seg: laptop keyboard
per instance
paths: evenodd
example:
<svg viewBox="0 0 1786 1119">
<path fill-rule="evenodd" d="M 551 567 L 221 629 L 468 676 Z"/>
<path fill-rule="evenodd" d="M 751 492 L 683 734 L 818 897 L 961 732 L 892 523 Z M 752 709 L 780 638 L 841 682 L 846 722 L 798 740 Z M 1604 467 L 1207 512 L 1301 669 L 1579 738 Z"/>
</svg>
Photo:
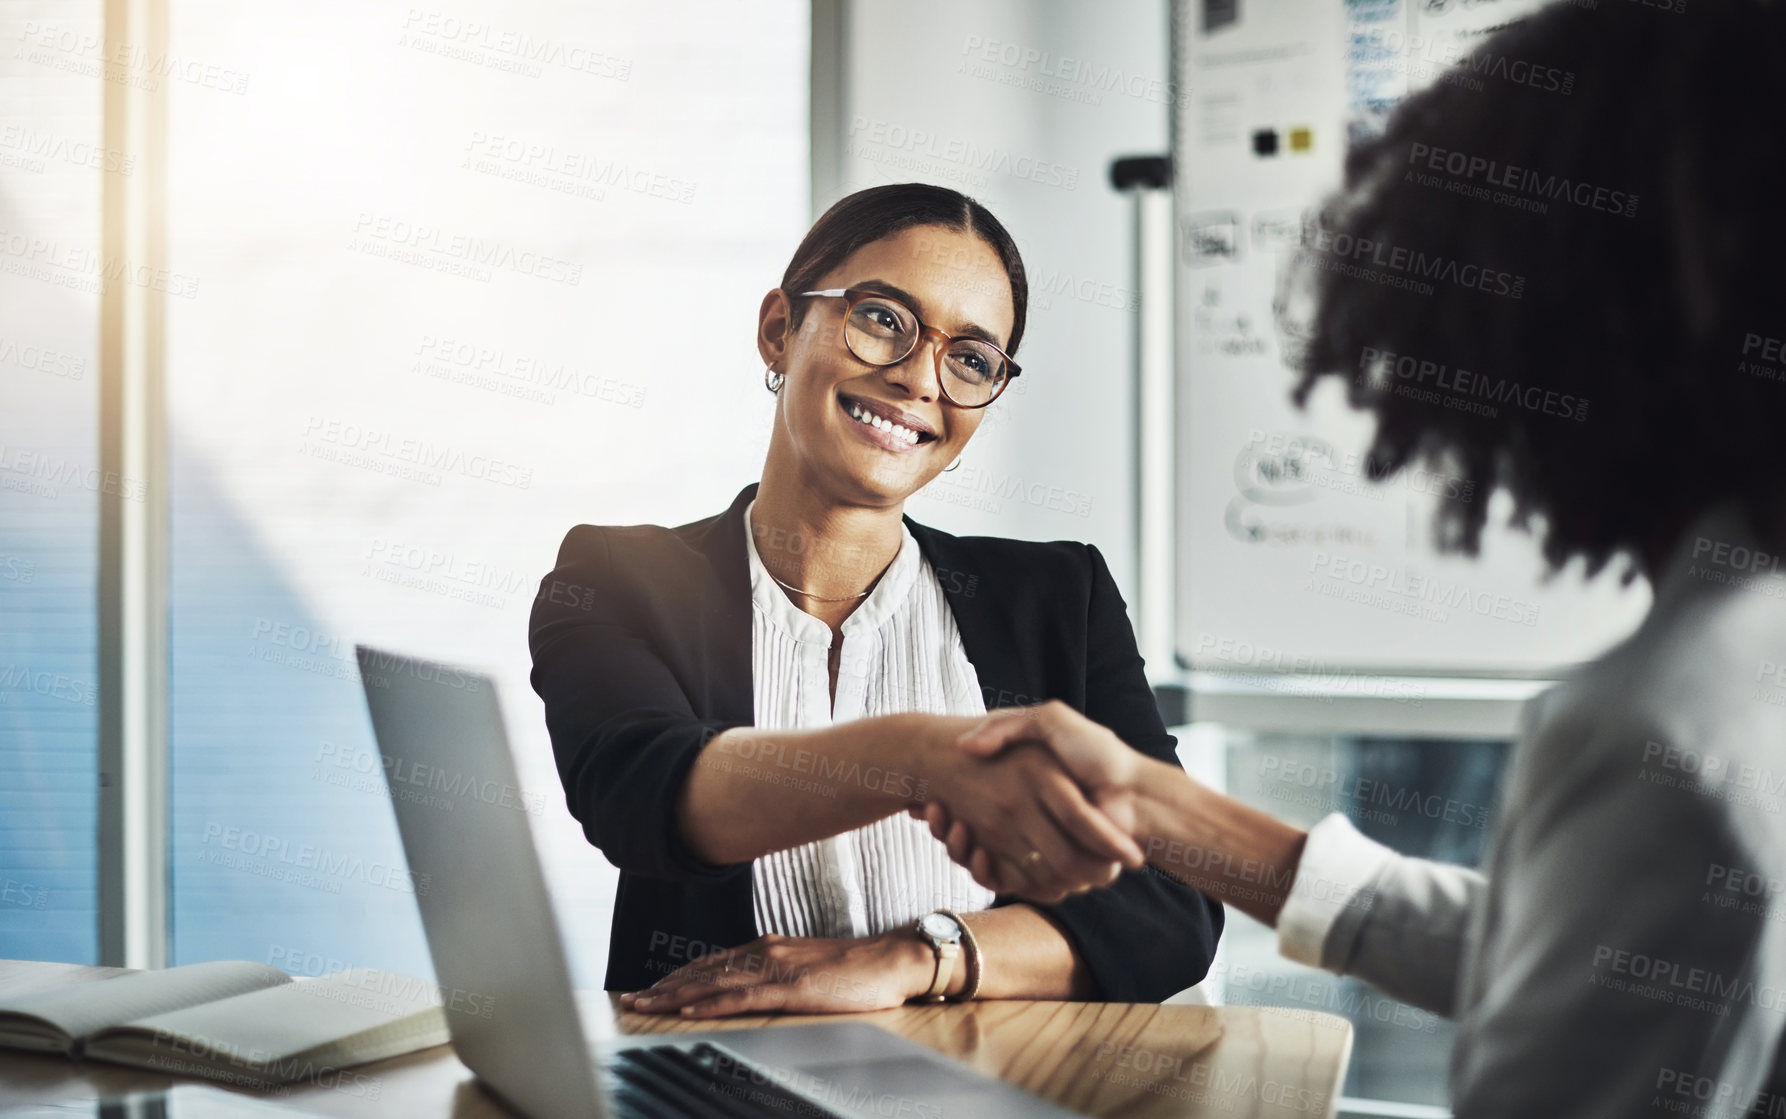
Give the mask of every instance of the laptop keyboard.
<svg viewBox="0 0 1786 1119">
<path fill-rule="evenodd" d="M 610 1097 L 623 1119 L 683 1119 L 717 1117 L 724 1119 L 842 1119 L 846 1117 L 782 1086 L 771 1074 L 720 1048 L 705 1042 L 685 1048 L 669 1044 L 609 1051 L 607 1066 Z"/>
</svg>

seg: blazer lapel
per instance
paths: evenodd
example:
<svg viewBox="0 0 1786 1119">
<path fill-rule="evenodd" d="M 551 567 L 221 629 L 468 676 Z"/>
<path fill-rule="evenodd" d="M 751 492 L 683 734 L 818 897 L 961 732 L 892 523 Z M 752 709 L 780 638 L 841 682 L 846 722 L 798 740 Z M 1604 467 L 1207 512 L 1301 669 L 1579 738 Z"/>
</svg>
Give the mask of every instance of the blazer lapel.
<svg viewBox="0 0 1786 1119">
<path fill-rule="evenodd" d="M 708 574 L 701 602 L 693 605 L 698 611 L 707 663 L 707 693 L 705 717 L 734 724 L 754 725 L 754 695 L 752 661 L 752 621 L 748 555 L 745 542 L 744 512 L 759 487 L 754 483 L 743 488 L 727 510 L 696 528 L 689 543 L 708 558 Z"/>
</svg>

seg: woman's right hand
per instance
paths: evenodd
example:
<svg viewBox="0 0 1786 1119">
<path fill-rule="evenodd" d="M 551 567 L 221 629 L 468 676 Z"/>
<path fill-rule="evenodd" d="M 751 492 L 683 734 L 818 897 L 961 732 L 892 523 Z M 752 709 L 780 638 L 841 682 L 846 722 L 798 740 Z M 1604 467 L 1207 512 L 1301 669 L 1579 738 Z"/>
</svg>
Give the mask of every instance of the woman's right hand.
<svg viewBox="0 0 1786 1119">
<path fill-rule="evenodd" d="M 1108 885 L 1124 871 L 1145 865 L 1144 854 L 1130 834 L 1132 821 L 1118 822 L 1089 798 L 1063 761 L 1038 741 L 1022 742 L 1010 739 L 980 753 L 963 748 L 963 732 L 985 727 L 984 722 L 941 720 L 933 740 L 921 748 L 929 781 L 925 809 L 913 808 L 912 815 L 924 819 L 924 809 L 970 830 L 982 867 L 966 864 L 983 886 L 1047 904 L 1086 889 Z"/>
<path fill-rule="evenodd" d="M 1036 706 L 993 711 L 956 739 L 955 748 L 966 756 L 993 760 L 1016 759 L 1040 752 L 1053 764 L 1043 770 L 1066 778 L 1103 838 L 1115 831 L 1128 841 L 1119 865 L 1100 881 L 1079 876 L 1066 892 L 1109 884 L 1125 865 L 1132 869 L 1145 865 L 1142 852 L 1131 836 L 1137 826 L 1139 788 L 1149 761 L 1109 730 L 1057 700 Z M 910 815 L 928 822 L 934 835 L 948 846 L 952 858 L 969 869 L 979 883 L 996 892 L 1011 893 L 1048 903 L 1064 896 L 1034 892 L 1034 876 L 1024 872 L 1026 853 L 986 831 L 984 824 L 955 808 L 955 798 L 939 796 Z"/>
<path fill-rule="evenodd" d="M 1012 750 L 1048 749 L 1107 818 L 1145 838 L 1156 869 L 1274 928 L 1297 874 L 1308 833 L 1238 801 L 1196 783 L 1183 769 L 1137 752 L 1109 730 L 1063 703 L 1052 700 L 1035 707 L 995 711 L 961 736 L 957 747 L 969 756 L 998 757 Z M 1012 877 L 1006 854 L 989 843 L 970 819 L 950 812 L 948 803 L 928 804 L 911 814 L 929 822 L 933 835 L 947 844 L 952 859 L 968 867 L 980 883 L 997 892 L 1024 892 Z"/>
</svg>

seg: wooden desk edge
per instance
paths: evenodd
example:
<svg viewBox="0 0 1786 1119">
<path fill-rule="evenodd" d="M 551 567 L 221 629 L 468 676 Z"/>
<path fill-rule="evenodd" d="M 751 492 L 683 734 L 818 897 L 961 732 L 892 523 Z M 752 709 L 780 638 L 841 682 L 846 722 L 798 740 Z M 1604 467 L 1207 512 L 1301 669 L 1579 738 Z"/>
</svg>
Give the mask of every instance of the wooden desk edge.
<svg viewBox="0 0 1786 1119">
<path fill-rule="evenodd" d="M 1282 1066 L 1279 1078 L 1325 1094 L 1327 1116 L 1334 1116 L 1355 1038 L 1350 1022 L 1335 1015 L 1296 1008 L 1151 1004 L 995 1001 L 906 1007 L 847 1016 L 762 1016 L 704 1021 L 636 1014 L 619 1009 L 617 992 L 606 992 L 611 1018 L 607 1032 L 592 1021 L 592 1037 L 768 1027 L 849 1020 L 866 1021 L 1076 1110 L 1148 1117 L 1202 1113 L 1113 1088 L 1126 1050 L 1148 1054 L 1156 1065 L 1168 1056 L 1180 1072 L 1187 1061 L 1215 1081 Z M 465 1118 L 504 1115 L 500 1108 L 480 1100 L 471 1075 L 449 1046 L 438 1046 L 359 1067 L 358 1073 L 389 1079 L 403 1092 L 367 1107 L 346 1104 L 332 1088 L 298 1084 L 279 1098 L 290 1105 L 346 1116 L 413 1112 L 401 1101 L 428 1102 L 427 1111 Z M 196 1078 L 162 1075 L 112 1066 L 88 1066 L 40 1055 L 16 1054 L 19 1059 L 55 1061 L 70 1068 L 65 1082 L 71 1091 L 97 1080 L 109 1091 L 134 1091 L 194 1083 L 233 1092 L 227 1085 Z M 0 989 L 16 984 L 23 988 L 67 978 L 102 979 L 128 969 L 0 959 Z M 1293 1114 L 1255 1105 L 1237 1111 L 1229 1099 L 1215 1109 L 1224 1116 Z M 1305 1038 L 1301 1045 L 1265 1047 L 1266 1034 Z M 578 992 L 583 1002 L 601 1005 L 594 992 Z M 1093 1035 L 1101 1038 L 1092 1048 L 1079 1043 Z M 0 1062 L 14 1058 L 14 1052 L 0 1049 Z M 1300 1115 L 1320 1115 L 1323 1111 L 1302 1109 Z"/>
</svg>

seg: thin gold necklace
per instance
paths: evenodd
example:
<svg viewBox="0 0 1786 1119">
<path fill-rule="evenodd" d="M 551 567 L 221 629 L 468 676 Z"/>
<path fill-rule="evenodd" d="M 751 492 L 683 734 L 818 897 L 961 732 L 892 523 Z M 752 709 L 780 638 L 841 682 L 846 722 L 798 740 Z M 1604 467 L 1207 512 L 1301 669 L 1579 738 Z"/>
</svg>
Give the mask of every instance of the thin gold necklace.
<svg viewBox="0 0 1786 1119">
<path fill-rule="evenodd" d="M 781 586 L 796 593 L 822 603 L 831 603 L 851 601 L 865 597 L 871 592 L 872 586 L 859 594 L 837 598 L 823 598 L 785 582 L 776 577 L 771 572 L 771 578 Z"/>
</svg>

